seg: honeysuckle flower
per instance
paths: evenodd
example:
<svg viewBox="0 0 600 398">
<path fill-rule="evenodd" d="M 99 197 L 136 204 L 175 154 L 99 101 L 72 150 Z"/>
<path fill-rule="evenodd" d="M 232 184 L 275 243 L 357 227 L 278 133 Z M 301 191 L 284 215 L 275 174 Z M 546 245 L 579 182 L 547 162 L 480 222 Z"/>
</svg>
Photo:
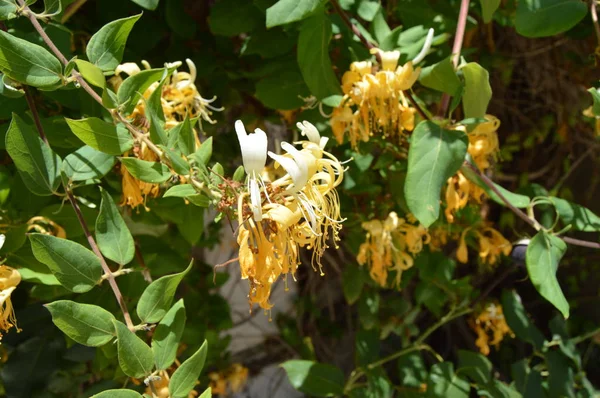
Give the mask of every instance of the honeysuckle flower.
<svg viewBox="0 0 600 398">
<path fill-rule="evenodd" d="M 248 368 L 238 363 L 234 363 L 226 370 L 218 372 L 211 372 L 208 376 L 210 380 L 211 393 L 214 395 L 225 395 L 229 392 L 233 394 L 240 392 L 243 388 L 247 381 L 248 375 L 249 373 Z"/>
<path fill-rule="evenodd" d="M 476 345 L 482 354 L 487 356 L 490 352 L 490 345 L 494 346 L 497 348 L 506 335 L 514 336 L 506 322 L 503 312 L 502 306 L 496 302 L 488 302 L 480 312 L 475 314 L 469 319 L 468 323 L 472 330 L 477 334 Z"/>
<path fill-rule="evenodd" d="M 268 145 L 266 133 L 262 130 L 257 128 L 254 133 L 248 134 L 241 120 L 235 121 L 235 128 L 242 154 L 244 168 L 247 175 L 247 185 L 251 200 L 251 207 L 255 221 L 262 221 L 262 210 L 261 185 L 264 186 L 261 176 L 266 163 L 267 155 L 267 145 Z"/>
<path fill-rule="evenodd" d="M 501 254 L 508 256 L 512 249 L 512 245 L 499 231 L 489 226 L 483 225 L 479 225 L 474 227 L 469 227 L 462 231 L 460 237 L 456 255 L 458 261 L 464 263 L 468 263 L 468 249 L 466 239 L 469 232 L 474 236 L 479 247 L 479 255 L 482 262 L 488 265 L 493 265 L 497 263 Z"/>
<path fill-rule="evenodd" d="M 414 263 L 414 256 L 422 251 L 424 244 L 429 244 L 430 238 L 426 229 L 421 225 L 413 225 L 403 218 L 399 218 L 395 212 L 391 212 L 385 221 L 377 220 L 371 220 L 363 223 L 362 227 L 367 231 L 365 243 L 360 246 L 357 260 L 360 265 L 368 264 L 371 278 L 383 287 L 387 286 L 387 279 L 388 271 L 396 271 L 395 285 L 399 286 L 401 279 L 402 272 L 412 267 Z"/>
<path fill-rule="evenodd" d="M 6 332 L 13 327 L 17 328 L 16 318 L 11 300 L 11 295 L 14 291 L 21 281 L 21 274 L 15 269 L 5 265 L 0 265 L 0 331 Z M 2 337 L 2 332 L 0 332 L 0 340 Z"/>
<path fill-rule="evenodd" d="M 119 206 L 129 205 L 131 208 L 135 208 L 142 204 L 147 211 L 149 210 L 146 206 L 146 201 L 147 197 L 157 197 L 160 192 L 160 186 L 157 184 L 148 183 L 137 179 L 131 175 L 125 167 L 121 167 L 122 181 L 121 180 L 122 190 L 122 199 Z M 142 142 L 138 147 L 133 150 L 133 155 L 140 159 L 153 162 L 158 161 L 158 157 L 153 151 L 148 148 L 146 144 Z M 131 154 L 127 151 L 123 156 L 128 156 Z"/>
<path fill-rule="evenodd" d="M 52 220 L 46 217 L 40 216 L 35 216 L 27 221 L 27 231 L 30 232 L 32 231 L 49 235 L 52 235 L 61 238 L 66 238 L 66 233 L 65 229 Z"/>
</svg>

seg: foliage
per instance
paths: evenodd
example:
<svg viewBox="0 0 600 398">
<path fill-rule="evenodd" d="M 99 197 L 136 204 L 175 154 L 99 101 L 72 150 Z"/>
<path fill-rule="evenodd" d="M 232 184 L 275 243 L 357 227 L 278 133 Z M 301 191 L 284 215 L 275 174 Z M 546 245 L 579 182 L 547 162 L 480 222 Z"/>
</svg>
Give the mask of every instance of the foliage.
<svg viewBox="0 0 600 398">
<path fill-rule="evenodd" d="M 309 396 L 389 397 L 394 396 L 584 397 L 597 395 L 599 332 L 596 310 L 581 303 L 598 297 L 594 259 L 600 223 L 593 197 L 599 180 L 594 173 L 573 178 L 583 162 L 595 166 L 600 130 L 600 96 L 594 80 L 600 37 L 595 5 L 576 0 L 460 1 L 287 0 L 145 1 L 4 0 L 0 2 L 0 125 L 3 160 L 0 170 L 0 336 L 2 393 L 9 397 L 203 397 L 231 395 L 243 389 L 249 373 L 259 373 L 265 365 L 227 351 L 229 339 L 222 336 L 235 325 L 229 305 L 219 289 L 228 278 L 247 280 L 250 316 L 235 323 L 239 327 L 265 312 L 279 335 L 255 348 L 284 371 L 291 386 Z M 280 309 L 272 293 L 281 279 L 298 290 L 291 314 Z M 229 247 L 235 239 L 239 253 L 224 264 L 207 264 L 205 252 Z M 552 91 L 558 84 L 560 97 L 545 99 L 535 90 Z M 519 108 L 536 102 L 535 114 L 524 115 Z M 511 45 L 537 48 L 512 55 Z M 567 42 L 565 54 L 553 52 Z M 269 346 L 275 340 L 285 354 Z"/>
</svg>

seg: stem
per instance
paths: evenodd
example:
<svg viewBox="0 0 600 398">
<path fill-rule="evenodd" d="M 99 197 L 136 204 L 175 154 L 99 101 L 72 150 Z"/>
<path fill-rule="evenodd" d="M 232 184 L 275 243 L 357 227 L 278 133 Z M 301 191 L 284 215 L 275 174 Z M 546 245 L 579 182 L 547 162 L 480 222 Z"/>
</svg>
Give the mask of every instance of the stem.
<svg viewBox="0 0 600 398">
<path fill-rule="evenodd" d="M 461 4 L 457 24 L 452 51 L 452 62 L 455 69 L 458 67 L 459 60 L 464 38 L 470 0 L 461 0 Z M 450 101 L 450 94 L 444 93 L 441 100 L 441 104 L 438 112 L 438 116 L 443 117 L 446 115 Z"/>
<path fill-rule="evenodd" d="M 598 328 L 593 330 L 580 336 L 572 338 L 568 341 L 575 343 L 573 344 L 578 344 L 590 338 L 591 338 L 600 333 L 600 327 Z"/>
<path fill-rule="evenodd" d="M 55 45 L 46 33 L 34 14 L 26 4 L 24 0 L 17 0 L 19 4 L 23 9 L 24 13 L 30 21 L 35 29 L 46 44 L 58 59 L 66 66 L 69 62 L 66 58 Z M 162 151 L 151 141 L 144 134 L 140 132 L 133 126 L 120 114 L 107 109 L 116 119 L 125 125 L 135 138 L 139 139 L 144 142 L 147 146 L 161 158 L 162 158 Z M 71 74 L 85 91 L 97 102 L 104 107 L 102 99 L 77 71 L 73 70 Z"/>
<path fill-rule="evenodd" d="M 359 39 L 367 49 L 372 50 L 370 49 L 377 48 L 373 44 L 369 42 L 355 25 L 351 21 L 348 16 L 344 11 L 339 4 L 337 0 L 329 0 L 338 15 L 342 18 L 343 22 L 348 26 Z M 379 53 L 375 55 L 379 58 Z"/>
<path fill-rule="evenodd" d="M 470 307 L 456 312 L 453 310 L 443 317 L 437 322 L 425 331 L 415 342 L 416 345 L 420 345 L 434 332 L 440 327 L 456 318 L 460 317 L 469 313 L 473 311 Z"/>
<path fill-rule="evenodd" d="M 424 120 L 430 120 L 430 118 L 424 111 L 417 102 L 410 91 L 406 90 L 404 93 L 413 106 Z"/>
<path fill-rule="evenodd" d="M 26 86 L 22 86 L 25 93 L 25 97 L 30 110 L 31 110 L 34 121 L 40 137 L 45 144 L 49 145 L 48 141 L 43 128 L 35 103 L 33 96 L 31 94 L 30 88 Z"/>
<path fill-rule="evenodd" d="M 465 161 L 464 165 L 469 168 L 478 175 L 488 188 L 490 188 L 510 210 L 532 227 L 537 230 L 541 229 L 541 225 L 522 211 L 510 203 L 502 193 L 498 190 L 493 182 L 484 174 L 479 171 L 479 169 L 469 162 Z M 558 236 L 565 242 L 577 246 L 600 249 L 600 243 L 577 239 L 563 236 Z"/>
<path fill-rule="evenodd" d="M 415 351 L 428 350 L 426 351 L 432 350 L 430 346 L 425 344 L 420 344 L 418 345 L 414 345 L 405 349 L 399 351 L 386 357 L 379 360 L 368 365 L 367 366 L 368 369 L 371 370 L 386 363 L 398 358 L 411 352 Z"/>
<path fill-rule="evenodd" d="M 598 19 L 596 4 L 596 0 L 591 0 L 590 3 L 590 11 L 595 31 L 598 44 L 600 47 L 600 28 L 599 24 Z"/>
<path fill-rule="evenodd" d="M 65 186 L 67 196 L 75 212 L 79 222 L 83 230 L 89 245 L 92 249 L 92 250 L 100 260 L 105 275 L 121 308 L 127 326 L 130 330 L 134 331 L 134 326 L 133 324 L 123 296 L 115 280 L 114 275 L 108 266 L 93 237 L 90 232 L 86 222 L 83 216 L 80 208 L 71 191 Z"/>
</svg>

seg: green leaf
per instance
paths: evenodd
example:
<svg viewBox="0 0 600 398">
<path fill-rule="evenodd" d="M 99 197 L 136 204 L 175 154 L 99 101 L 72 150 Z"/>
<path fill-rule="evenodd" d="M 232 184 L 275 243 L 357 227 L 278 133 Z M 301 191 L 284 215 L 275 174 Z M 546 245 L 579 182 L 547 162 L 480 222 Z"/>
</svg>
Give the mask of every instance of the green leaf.
<svg viewBox="0 0 600 398">
<path fill-rule="evenodd" d="M 45 305 L 50 312 L 54 323 L 60 330 L 76 342 L 85 346 L 96 347 L 102 346 L 112 340 L 115 336 L 114 325 L 115 318 L 111 313 L 96 305 L 83 304 L 67 300 L 60 300 Z"/>
<path fill-rule="evenodd" d="M 337 396 L 343 396 L 344 376 L 340 369 L 331 365 L 318 363 L 313 361 L 303 360 L 290 360 L 281 365 L 287 373 L 290 382 L 294 388 L 308 395 L 320 397 Z"/>
<path fill-rule="evenodd" d="M 152 350 L 147 344 L 134 333 L 128 329 L 126 325 L 118 321 L 113 321 L 117 336 L 118 348 L 118 358 L 119 364 L 123 372 L 128 376 L 139 379 L 144 378 L 152 373 L 154 362 Z"/>
<path fill-rule="evenodd" d="M 592 96 L 593 102 L 592 111 L 595 117 L 596 116 L 600 116 L 600 91 L 593 87 L 588 89 L 588 91 Z"/>
<path fill-rule="evenodd" d="M 514 290 L 506 290 L 502 292 L 501 301 L 504 315 L 507 323 L 518 339 L 531 343 L 536 349 L 541 350 L 544 344 L 545 339 L 543 335 L 540 331 L 530 319 L 522 303 L 520 296 Z"/>
<path fill-rule="evenodd" d="M 112 198 L 107 191 L 101 188 L 101 193 L 102 199 L 100 207 L 100 211 L 95 226 L 95 232 L 97 243 L 103 255 L 113 261 L 121 265 L 127 264 L 133 259 L 135 252 L 135 246 L 133 238 L 118 209 Z"/>
<path fill-rule="evenodd" d="M 197 398 L 211 398 L 212 396 L 212 392 L 211 387 L 209 387 Z"/>
<path fill-rule="evenodd" d="M 163 145 L 158 145 L 163 151 L 170 163 L 173 169 L 177 174 L 185 176 L 190 174 L 190 166 L 188 162 L 184 159 L 178 151 L 173 150 Z"/>
<path fill-rule="evenodd" d="M 44 7 L 45 7 L 43 15 L 46 17 L 50 17 L 59 14 L 62 10 L 62 6 L 61 1 L 63 0 L 44 0 Z"/>
<path fill-rule="evenodd" d="M 160 370 L 167 369 L 175 361 L 177 352 L 186 321 L 186 314 L 183 299 L 174 304 L 171 308 L 165 315 L 155 329 L 152 340 L 152 347 L 156 368 Z"/>
<path fill-rule="evenodd" d="M 266 77 L 258 81 L 256 85 L 255 97 L 266 106 L 272 109 L 287 110 L 291 110 L 296 109 L 304 105 L 304 101 L 301 97 L 309 96 L 309 91 L 302 75 L 296 67 L 294 68 L 284 70 Z"/>
<path fill-rule="evenodd" d="M 132 176 L 142 181 L 157 184 L 163 183 L 171 177 L 171 172 L 167 166 L 159 162 L 152 162 L 146 161 L 132 157 L 120 157 L 119 160 L 126 168 Z"/>
<path fill-rule="evenodd" d="M 482 15 L 484 22 L 485 23 L 489 23 L 492 19 L 494 13 L 498 8 L 500 6 L 501 0 L 480 0 L 482 11 Z"/>
<path fill-rule="evenodd" d="M 515 26 L 518 34 L 527 37 L 543 37 L 552 36 L 567 31 L 573 27 L 587 15 L 587 7 L 584 2 L 577 0 L 519 0 L 516 12 Z"/>
<path fill-rule="evenodd" d="M 184 198 L 188 196 L 197 195 L 198 193 L 191 184 L 183 184 L 181 185 L 177 185 L 170 188 L 166 191 L 163 197 L 180 197 Z"/>
<path fill-rule="evenodd" d="M 94 395 L 90 398 L 143 398 L 143 396 L 137 392 L 132 390 L 126 389 L 113 389 L 107 390 L 102 392 Z"/>
<path fill-rule="evenodd" d="M 207 342 L 205 340 L 201 347 L 192 356 L 182 363 L 180 367 L 175 370 L 169 383 L 169 393 L 172 398 L 187 398 L 189 393 L 194 387 L 199 377 L 204 366 L 207 354 Z"/>
<path fill-rule="evenodd" d="M 138 14 L 127 18 L 118 19 L 107 24 L 92 36 L 86 48 L 86 53 L 88 58 L 91 63 L 97 66 L 103 71 L 113 71 L 119 64 L 122 60 L 126 42 L 133 27 L 142 14 Z"/>
<path fill-rule="evenodd" d="M 61 82 L 62 70 L 62 66 L 59 60 L 43 47 L 15 37 L 4 31 L 0 30 L 0 71 L 12 79 L 23 84 L 40 88 L 50 88 L 55 86 Z"/>
<path fill-rule="evenodd" d="M 122 111 L 126 114 L 131 113 L 135 107 L 137 103 L 142 97 L 143 93 L 155 82 L 160 81 L 166 69 L 150 69 L 148 70 L 144 70 L 134 75 L 127 77 L 118 88 L 117 95 L 118 103 L 123 106 Z"/>
<path fill-rule="evenodd" d="M 75 181 L 84 181 L 90 179 L 100 179 L 110 171 L 116 163 L 116 157 L 99 151 L 87 145 L 80 148 L 67 156 L 62 164 L 63 171 L 70 180 Z"/>
<path fill-rule="evenodd" d="M 324 3 L 324 0 L 279 0 L 278 2 L 268 8 L 266 12 L 266 27 L 270 28 L 275 26 L 282 25 L 301 20 L 310 16 Z"/>
<path fill-rule="evenodd" d="M 560 218 L 565 224 L 570 225 L 576 230 L 591 232 L 600 231 L 600 218 L 590 210 L 580 205 L 555 197 L 550 197 Z"/>
<path fill-rule="evenodd" d="M 17 11 L 19 6 L 16 4 L 16 0 L 4 0 L 0 1 L 0 20 L 5 20 L 12 19 L 17 17 Z"/>
<path fill-rule="evenodd" d="M 192 124 L 188 116 L 186 115 L 185 119 L 174 127 L 168 130 L 168 145 L 171 147 L 176 147 L 186 156 L 190 154 L 195 150 L 196 142 L 195 132 L 193 128 Z"/>
<path fill-rule="evenodd" d="M 448 362 L 442 362 L 444 363 L 434 364 L 431 368 L 427 389 L 427 397 L 452 398 L 469 398 L 470 386 L 468 382 L 458 377 L 454 372 L 452 363 Z"/>
<path fill-rule="evenodd" d="M 431 121 L 423 121 L 417 125 L 412 135 L 408 158 L 408 169 L 404 191 L 408 207 L 413 214 L 426 228 L 436 221 L 439 215 L 440 203 L 440 194 L 442 187 L 450 177 L 458 171 L 464 160 L 468 144 L 468 138 L 463 132 L 452 130 L 446 130 Z"/>
<path fill-rule="evenodd" d="M 355 303 L 358 299 L 363 289 L 365 283 L 365 279 L 363 277 L 363 271 L 359 267 L 355 266 L 347 266 L 342 275 L 343 283 L 343 288 L 344 296 L 347 302 L 351 305 Z"/>
<path fill-rule="evenodd" d="M 204 166 L 208 165 L 208 161 L 209 162 L 212 155 L 213 145 L 213 141 L 212 137 L 207 138 L 191 156 L 190 157 L 197 162 L 196 163 Z"/>
<path fill-rule="evenodd" d="M 559 263 L 567 248 L 565 243 L 559 238 L 540 230 L 531 240 L 527 248 L 526 255 L 526 259 L 527 269 L 532 283 L 536 289 L 542 296 L 556 307 L 563 315 L 565 319 L 569 317 L 569 304 L 564 296 L 556 277 L 556 273 Z"/>
<path fill-rule="evenodd" d="M 151 140 L 156 144 L 166 145 L 168 140 L 164 129 L 165 117 L 161 102 L 163 87 L 166 80 L 162 79 L 158 86 L 155 89 L 146 103 L 145 114 L 150 122 L 150 126 L 149 131 Z"/>
<path fill-rule="evenodd" d="M 458 350 L 458 371 L 465 374 L 474 382 L 480 385 L 486 384 L 491 381 L 492 363 L 484 356 L 475 352 L 464 350 Z"/>
<path fill-rule="evenodd" d="M 65 119 L 72 132 L 82 141 L 86 144 L 95 149 L 110 155 L 120 155 L 133 148 L 133 140 L 129 133 L 122 127 L 115 126 L 113 123 L 109 123 L 95 117 L 91 117 L 77 120 L 66 118 Z"/>
<path fill-rule="evenodd" d="M 492 91 L 489 81 L 489 72 L 476 63 L 472 62 L 461 67 L 465 81 L 463 96 L 463 107 L 465 118 L 477 118 L 484 117 L 486 113 L 488 105 L 492 95 Z"/>
<path fill-rule="evenodd" d="M 158 7 L 159 1 L 160 0 L 130 0 L 142 7 L 148 10 L 154 10 Z"/>
<path fill-rule="evenodd" d="M 468 166 L 463 165 L 460 170 L 466 178 L 477 185 L 484 190 L 493 201 L 503 206 L 506 206 L 505 202 L 490 188 L 486 185 L 479 175 L 476 173 Z M 528 196 L 514 193 L 507 190 L 501 186 L 494 183 L 494 187 L 514 206 L 518 208 L 525 208 L 530 205 L 531 200 Z"/>
<path fill-rule="evenodd" d="M 193 260 L 192 260 L 186 270 L 180 273 L 164 276 L 152 282 L 144 291 L 141 296 L 136 309 L 138 316 L 143 323 L 155 323 L 160 321 L 165 315 L 170 307 L 179 284 L 183 278 L 192 268 Z M 195 222 L 195 220 L 185 220 L 188 222 Z"/>
<path fill-rule="evenodd" d="M 364 20 L 369 22 L 373 21 L 376 15 L 380 9 L 381 5 L 378 1 L 362 0 L 359 5 L 357 12 L 360 18 Z"/>
<path fill-rule="evenodd" d="M 260 25 L 264 17 L 252 1 L 242 0 L 219 0 L 210 8 L 209 24 L 211 32 L 215 35 L 228 36 L 235 36 L 245 32 L 250 32 Z"/>
<path fill-rule="evenodd" d="M 60 282 L 62 286 L 71 291 L 77 293 L 83 293 L 89 291 L 100 281 L 102 274 L 102 267 L 100 261 L 96 255 L 78 243 L 48 235 L 35 233 L 29 235 L 34 256 L 37 260 L 46 265 Z"/>
<path fill-rule="evenodd" d="M 31 128 L 17 115 L 13 114 L 12 120 L 8 129 L 5 143 L 7 152 L 14 162 L 18 172 L 27 188 L 33 193 L 40 196 L 48 196 L 53 194 L 57 189 L 60 184 L 60 177 L 61 159 L 52 150 L 49 146 L 45 144 L 36 132 Z"/>
<path fill-rule="evenodd" d="M 340 85 L 333 71 L 331 60 L 329 54 L 329 45 L 332 35 L 331 21 L 324 12 L 320 12 L 303 22 L 298 39 L 297 58 L 299 67 L 304 79 L 312 94 L 318 99 L 341 93 Z"/>
<path fill-rule="evenodd" d="M 77 59 L 74 61 L 77 66 L 78 70 L 85 80 L 89 83 L 97 87 L 104 88 L 106 85 L 106 80 L 104 75 L 101 69 L 95 65 L 87 61 Z"/>
<path fill-rule="evenodd" d="M 422 85 L 448 94 L 453 95 L 459 90 L 462 84 L 455 71 L 450 57 L 448 57 L 436 64 L 423 68 L 420 74 L 419 80 Z"/>
</svg>

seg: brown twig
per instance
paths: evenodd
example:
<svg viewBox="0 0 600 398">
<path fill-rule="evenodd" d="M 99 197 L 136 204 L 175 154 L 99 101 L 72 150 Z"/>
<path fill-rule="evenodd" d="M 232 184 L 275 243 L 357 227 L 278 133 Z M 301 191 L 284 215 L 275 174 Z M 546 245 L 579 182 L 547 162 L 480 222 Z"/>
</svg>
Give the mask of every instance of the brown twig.
<svg viewBox="0 0 600 398">
<path fill-rule="evenodd" d="M 598 44 L 600 47 L 600 26 L 598 20 L 596 1 L 597 0 L 591 0 L 590 3 L 590 11 L 595 31 Z"/>
<path fill-rule="evenodd" d="M 461 0 L 461 4 L 458 17 L 457 26 L 452 49 L 452 62 L 455 69 L 457 68 L 463 43 L 467 19 L 470 0 Z M 445 117 L 450 103 L 450 94 L 444 93 L 441 100 L 438 116 Z"/>
<path fill-rule="evenodd" d="M 530 217 L 522 211 L 514 206 L 496 187 L 489 177 L 479 171 L 479 169 L 469 162 L 465 160 L 464 165 L 470 169 L 479 176 L 486 186 L 492 190 L 508 208 L 520 218 L 535 229 L 538 230 L 542 227 L 538 222 Z M 573 245 L 597 249 L 600 249 L 600 243 L 582 240 L 563 236 L 559 236 L 564 242 Z"/>
<path fill-rule="evenodd" d="M 404 93 L 413 106 L 424 120 L 430 120 L 430 118 L 420 106 L 415 99 L 410 91 L 406 90 Z"/>
<path fill-rule="evenodd" d="M 367 49 L 371 50 L 372 49 L 377 47 L 371 43 L 360 31 L 351 21 L 348 16 L 344 11 L 339 4 L 337 0 L 329 0 L 335 10 L 336 13 L 341 17 L 343 21 L 352 31 L 359 39 Z M 379 57 L 378 53 L 375 55 Z"/>
<path fill-rule="evenodd" d="M 113 274 L 89 230 L 80 208 L 72 193 L 67 186 L 64 186 L 68 198 L 74 210 L 86 237 L 89 245 L 95 254 L 99 259 L 106 277 L 121 308 L 124 318 L 129 329 L 133 330 L 134 326 L 129 313 L 122 294 L 117 284 Z M 46 145 L 49 145 L 35 104 L 29 90 L 25 87 L 25 93 L 38 133 Z"/>
</svg>

